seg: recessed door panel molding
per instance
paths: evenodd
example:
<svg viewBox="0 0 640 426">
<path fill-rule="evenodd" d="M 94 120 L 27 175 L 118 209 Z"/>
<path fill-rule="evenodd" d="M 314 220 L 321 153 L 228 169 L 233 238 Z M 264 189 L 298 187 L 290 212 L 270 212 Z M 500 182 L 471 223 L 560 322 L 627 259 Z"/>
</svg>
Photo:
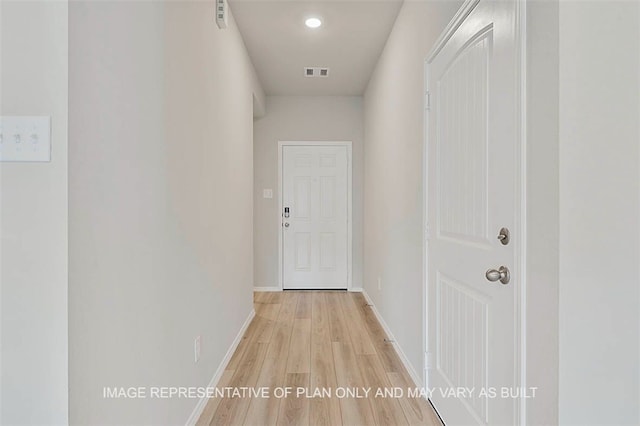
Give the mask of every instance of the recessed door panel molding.
<svg viewBox="0 0 640 426">
<path fill-rule="evenodd" d="M 426 380 L 431 391 L 431 401 L 446 425 L 467 425 L 520 424 L 520 409 L 525 402 L 508 398 L 490 396 L 491 389 L 520 389 L 521 353 L 521 230 L 523 225 L 520 214 L 521 149 L 520 122 L 521 112 L 519 10 L 518 2 L 497 2 L 486 0 L 468 0 L 440 38 L 426 62 L 426 124 L 425 168 L 426 230 L 433 226 L 433 232 L 426 232 L 426 351 L 434 360 L 428 367 Z M 455 396 L 445 393 L 451 389 L 471 389 L 475 391 Z M 511 230 L 508 244 L 498 237 L 503 227 Z"/>
<path fill-rule="evenodd" d="M 312 245 L 311 237 L 311 233 L 305 232 L 296 232 L 294 238 L 295 267 L 295 271 L 309 271 L 311 267 L 311 243 Z"/>
<path fill-rule="evenodd" d="M 331 232 L 321 232 L 320 235 L 320 269 L 324 271 L 334 271 L 336 267 L 336 253 L 337 255 L 336 245 L 337 239 L 335 233 Z"/>
<path fill-rule="evenodd" d="M 294 176 L 294 197 L 292 205 L 295 205 L 296 208 L 291 211 L 293 211 L 292 216 L 298 219 L 310 219 L 311 215 L 311 196 L 310 192 L 312 188 L 312 176 Z"/>
<path fill-rule="evenodd" d="M 280 275 L 283 289 L 346 289 L 350 287 L 351 277 L 351 144 L 347 142 L 341 143 L 287 143 L 281 142 L 279 146 L 280 160 L 281 216 L 280 251 Z"/>
<path fill-rule="evenodd" d="M 321 168 L 334 167 L 336 167 L 336 155 L 334 154 L 321 154 L 320 157 L 320 164 L 319 164 Z"/>
<path fill-rule="evenodd" d="M 490 101 L 487 81 L 490 48 L 492 39 L 492 29 L 483 31 L 458 53 L 436 84 L 437 89 L 436 98 L 438 102 L 437 109 L 443 113 L 438 114 L 435 124 L 437 137 L 438 167 L 437 177 L 439 205 L 437 223 L 440 236 L 467 242 L 489 244 L 488 225 L 488 197 L 490 192 L 488 174 L 488 105 Z"/>
<path fill-rule="evenodd" d="M 436 357 L 437 368 L 451 388 L 478 389 L 487 388 L 487 361 L 488 339 L 489 297 L 479 293 L 471 286 L 439 273 L 437 277 L 437 322 L 436 326 L 439 342 Z M 471 394 L 466 394 L 461 397 L 461 401 L 478 422 L 487 424 L 487 406 L 488 400 L 486 396 L 481 396 L 478 391 Z"/>
<path fill-rule="evenodd" d="M 299 154 L 295 156 L 295 167 L 299 169 L 309 169 L 313 167 L 313 156 L 308 154 L 302 153 Z"/>
<path fill-rule="evenodd" d="M 335 219 L 336 215 L 335 207 L 336 201 L 336 176 L 320 176 L 320 215 L 322 219 Z"/>
</svg>

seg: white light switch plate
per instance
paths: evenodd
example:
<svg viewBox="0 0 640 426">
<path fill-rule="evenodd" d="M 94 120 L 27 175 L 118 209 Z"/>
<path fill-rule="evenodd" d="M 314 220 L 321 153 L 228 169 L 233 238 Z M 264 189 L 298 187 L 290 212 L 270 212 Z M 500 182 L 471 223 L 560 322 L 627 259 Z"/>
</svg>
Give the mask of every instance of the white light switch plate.
<svg viewBox="0 0 640 426">
<path fill-rule="evenodd" d="M 263 189 L 263 198 L 268 199 L 272 199 L 273 197 L 273 190 L 271 189 Z"/>
<path fill-rule="evenodd" d="M 47 162 L 51 161 L 51 120 L 49 116 L 2 116 L 0 119 L 0 161 L 5 162 Z"/>
</svg>

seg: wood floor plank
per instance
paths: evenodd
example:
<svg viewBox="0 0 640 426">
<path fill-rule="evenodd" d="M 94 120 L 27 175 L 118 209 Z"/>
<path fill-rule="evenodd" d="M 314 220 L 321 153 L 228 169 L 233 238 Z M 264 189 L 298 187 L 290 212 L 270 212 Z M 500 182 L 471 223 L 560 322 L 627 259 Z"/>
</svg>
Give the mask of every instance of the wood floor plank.
<svg viewBox="0 0 640 426">
<path fill-rule="evenodd" d="M 311 319 L 311 312 L 312 292 L 300 292 L 299 295 L 298 305 L 297 306 L 296 319 Z"/>
<path fill-rule="evenodd" d="M 254 292 L 253 294 L 253 298 L 254 304 L 261 303 L 265 303 L 265 301 L 269 296 L 269 292 Z"/>
<path fill-rule="evenodd" d="M 359 388 L 364 388 L 366 385 L 358 367 L 354 352 L 350 343 L 332 342 L 332 350 L 335 364 L 337 385 L 340 387 Z M 375 424 L 371 406 L 367 399 L 343 398 L 340 402 L 342 421 L 343 425 L 371 425 Z"/>
<path fill-rule="evenodd" d="M 301 319 L 295 318 L 293 324 L 293 328 L 288 356 L 286 372 L 289 373 L 310 373 L 310 357 L 311 323 L 311 319 Z M 300 297 L 298 305 L 302 299 Z"/>
<path fill-rule="evenodd" d="M 292 322 L 295 317 L 296 310 L 299 297 L 299 293 L 291 292 L 286 292 L 284 297 L 281 302 L 281 309 L 279 314 L 278 321 L 283 321 Z"/>
<path fill-rule="evenodd" d="M 213 418 L 215 412 L 218 406 L 222 399 L 216 397 L 214 398 L 210 398 L 207 403 L 203 412 L 197 422 L 195 426 L 209 426 Z M 216 386 L 220 388 L 228 386 L 235 371 L 233 370 L 225 370 Z"/>
<path fill-rule="evenodd" d="M 405 368 L 397 354 L 392 343 L 385 341 L 388 337 L 382 326 L 378 321 L 372 307 L 368 305 L 362 293 L 350 293 L 355 305 L 356 305 L 374 346 L 386 372 L 406 373 Z"/>
<path fill-rule="evenodd" d="M 255 315 L 244 334 L 229 362 L 225 369 L 230 370 L 236 370 L 244 355 L 248 346 L 253 342 L 257 340 L 257 337 L 262 335 L 267 325 L 267 320 L 263 317 Z"/>
<path fill-rule="evenodd" d="M 430 406 L 429 402 L 421 398 L 411 398 L 406 397 L 398 399 L 400 404 L 409 424 L 414 425 L 443 426 L 438 417 Z M 412 381 L 402 374 L 398 373 L 387 373 L 390 382 L 393 387 L 397 387 L 406 390 L 415 386 Z"/>
<path fill-rule="evenodd" d="M 312 332 L 316 339 L 322 339 L 330 342 L 330 334 L 329 319 L 330 315 L 328 310 L 327 293 L 319 292 L 312 293 L 311 306 Z"/>
<path fill-rule="evenodd" d="M 282 305 L 276 320 L 269 346 L 256 387 L 268 387 L 271 398 L 252 398 L 245 420 L 245 426 L 260 425 L 276 425 L 280 406 L 280 401 L 272 396 L 275 388 L 285 386 L 285 374 L 292 330 L 297 300 L 297 296 L 282 299 Z"/>
<path fill-rule="evenodd" d="M 318 389 L 326 389 L 334 392 L 337 387 L 336 376 L 331 345 L 329 322 L 329 313 L 325 293 L 314 293 L 312 300 L 312 323 L 311 346 L 311 364 L 310 387 L 311 391 Z M 340 426 L 342 421 L 339 401 L 335 398 L 313 398 L 310 402 L 310 425 Z"/>
<path fill-rule="evenodd" d="M 384 340 L 388 338 L 383 328 L 378 321 L 371 307 L 369 306 L 361 293 L 349 293 L 357 310 L 361 317 L 365 327 L 369 333 L 373 343 L 384 342 Z"/>
<path fill-rule="evenodd" d="M 271 320 L 275 320 L 278 316 L 281 307 L 281 303 L 265 303 L 263 304 L 258 304 L 255 309 L 256 316 Z"/>
<path fill-rule="evenodd" d="M 401 406 L 396 398 L 388 397 L 378 397 L 376 398 L 370 398 L 373 414 L 377 425 L 408 425 L 407 421 Z M 378 355 L 357 355 L 358 365 L 367 388 L 370 388 L 372 393 L 378 392 L 377 391 L 391 388 L 391 385 L 377 356 Z"/>
<path fill-rule="evenodd" d="M 257 382 L 266 353 L 268 345 L 264 343 L 252 342 L 247 348 L 243 357 L 229 383 L 229 386 L 235 388 L 254 387 Z M 211 421 L 210 425 L 239 425 L 243 424 L 251 399 L 247 397 L 236 397 L 234 398 L 224 398 L 218 406 Z"/>
<path fill-rule="evenodd" d="M 270 341 L 274 328 L 276 319 L 281 308 L 281 304 L 262 304 L 256 312 L 256 316 L 258 316 L 264 321 L 264 325 L 260 331 L 256 336 L 256 341 L 263 343 L 267 343 Z"/>
<path fill-rule="evenodd" d="M 295 390 L 292 395 L 286 398 L 281 399 L 281 404 L 277 424 L 284 426 L 292 425 L 293 426 L 304 426 L 309 425 L 309 399 L 305 397 L 297 397 L 296 388 L 309 388 L 309 373 L 287 373 L 286 378 L 286 386 Z"/>
<path fill-rule="evenodd" d="M 390 372 L 402 374 L 408 374 L 402 362 L 397 354 L 393 344 L 390 343 L 379 342 L 375 344 L 377 354 L 384 368 L 385 372 Z"/>
<path fill-rule="evenodd" d="M 282 300 L 284 300 L 285 296 L 284 292 L 269 292 L 268 295 L 267 301 L 264 303 L 274 304 L 278 304 L 282 303 Z"/>
<path fill-rule="evenodd" d="M 258 388 L 265 387 L 269 389 L 269 394 L 273 396 L 274 388 L 284 386 L 285 370 L 286 364 L 281 361 L 287 357 L 289 342 L 291 331 L 291 326 L 283 323 L 277 325 L 264 362 L 261 373 L 256 384 Z M 245 425 L 274 425 L 277 421 L 279 406 L 279 401 L 272 397 L 269 398 L 252 398 L 245 420 Z"/>
<path fill-rule="evenodd" d="M 343 311 L 348 331 L 353 347 L 354 352 L 359 355 L 368 354 L 375 354 L 376 352 L 368 332 L 364 326 L 359 313 L 352 299 L 347 295 L 344 297 L 340 298 L 340 305 Z"/>
<path fill-rule="evenodd" d="M 346 323 L 339 300 L 347 294 L 346 292 L 326 292 L 326 299 L 330 313 L 329 321 L 330 335 L 332 342 L 337 342 L 350 343 L 350 339 Z"/>
</svg>

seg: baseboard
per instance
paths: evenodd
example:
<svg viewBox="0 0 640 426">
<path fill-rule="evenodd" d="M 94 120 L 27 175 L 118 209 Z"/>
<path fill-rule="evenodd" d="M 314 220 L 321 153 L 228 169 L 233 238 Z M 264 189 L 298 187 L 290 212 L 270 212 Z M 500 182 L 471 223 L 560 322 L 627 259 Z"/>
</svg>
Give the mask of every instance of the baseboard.
<svg viewBox="0 0 640 426">
<path fill-rule="evenodd" d="M 218 383 L 226 367 L 243 337 L 248 327 L 255 315 L 254 309 L 252 309 L 231 345 L 208 385 L 209 388 L 214 388 Z M 194 426 L 202 414 L 209 399 L 205 397 L 200 399 L 187 421 L 185 426 Z"/>
<path fill-rule="evenodd" d="M 411 377 L 418 389 L 423 387 L 423 379 L 417 373 L 399 344 L 393 335 L 389 327 L 373 303 L 366 291 L 362 288 L 362 293 L 377 319 L 383 328 L 388 338 L 393 341 L 394 347 L 401 361 Z"/>
<path fill-rule="evenodd" d="M 275 292 L 282 291 L 282 289 L 280 287 L 276 286 L 259 286 L 254 287 L 254 292 Z"/>
<path fill-rule="evenodd" d="M 283 291 L 280 287 L 276 286 L 257 286 L 253 288 L 254 292 L 274 292 Z M 364 292 L 363 288 L 359 287 L 354 288 L 348 289 L 348 291 L 353 292 Z"/>
</svg>

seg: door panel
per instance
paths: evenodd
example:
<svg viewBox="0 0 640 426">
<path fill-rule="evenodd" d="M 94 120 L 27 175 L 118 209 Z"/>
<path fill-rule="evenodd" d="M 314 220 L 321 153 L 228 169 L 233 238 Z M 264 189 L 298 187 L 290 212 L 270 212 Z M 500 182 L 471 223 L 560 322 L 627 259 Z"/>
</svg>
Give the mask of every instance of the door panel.
<svg viewBox="0 0 640 426">
<path fill-rule="evenodd" d="M 305 232 L 296 232 L 294 235 L 294 240 L 295 248 L 294 246 L 295 258 L 295 271 L 311 271 L 311 233 Z"/>
<path fill-rule="evenodd" d="M 288 289 L 321 288 L 348 288 L 348 152 L 346 146 L 308 146 L 283 146 L 282 190 L 283 212 L 285 207 L 289 207 L 289 218 L 283 217 L 283 288 Z"/>
<path fill-rule="evenodd" d="M 515 244 L 502 245 L 496 237 L 501 227 L 514 230 L 519 212 L 516 202 L 519 173 L 517 153 L 519 109 L 517 40 L 515 36 L 516 22 L 516 2 L 481 0 L 428 63 L 427 82 L 431 98 L 427 136 L 428 228 L 434 227 L 427 240 L 428 319 L 428 350 L 435 358 L 428 375 L 434 405 L 447 425 L 517 425 L 517 400 L 490 396 L 491 391 L 517 387 L 517 346 L 519 337 L 516 325 L 518 273 Z M 489 281 L 485 276 L 487 269 L 498 269 L 502 264 L 510 269 L 511 281 L 507 284 Z M 454 397 L 447 393 L 454 387 L 471 391 Z"/>
<path fill-rule="evenodd" d="M 436 127 L 440 133 L 437 138 L 438 162 L 438 194 L 439 198 L 438 221 L 438 231 L 440 235 L 466 242 L 489 243 L 487 221 L 488 217 L 487 170 L 488 151 L 487 136 L 488 119 L 487 96 L 487 65 L 492 36 L 492 31 L 488 30 L 462 50 L 445 70 L 437 86 L 438 113 Z"/>
</svg>

